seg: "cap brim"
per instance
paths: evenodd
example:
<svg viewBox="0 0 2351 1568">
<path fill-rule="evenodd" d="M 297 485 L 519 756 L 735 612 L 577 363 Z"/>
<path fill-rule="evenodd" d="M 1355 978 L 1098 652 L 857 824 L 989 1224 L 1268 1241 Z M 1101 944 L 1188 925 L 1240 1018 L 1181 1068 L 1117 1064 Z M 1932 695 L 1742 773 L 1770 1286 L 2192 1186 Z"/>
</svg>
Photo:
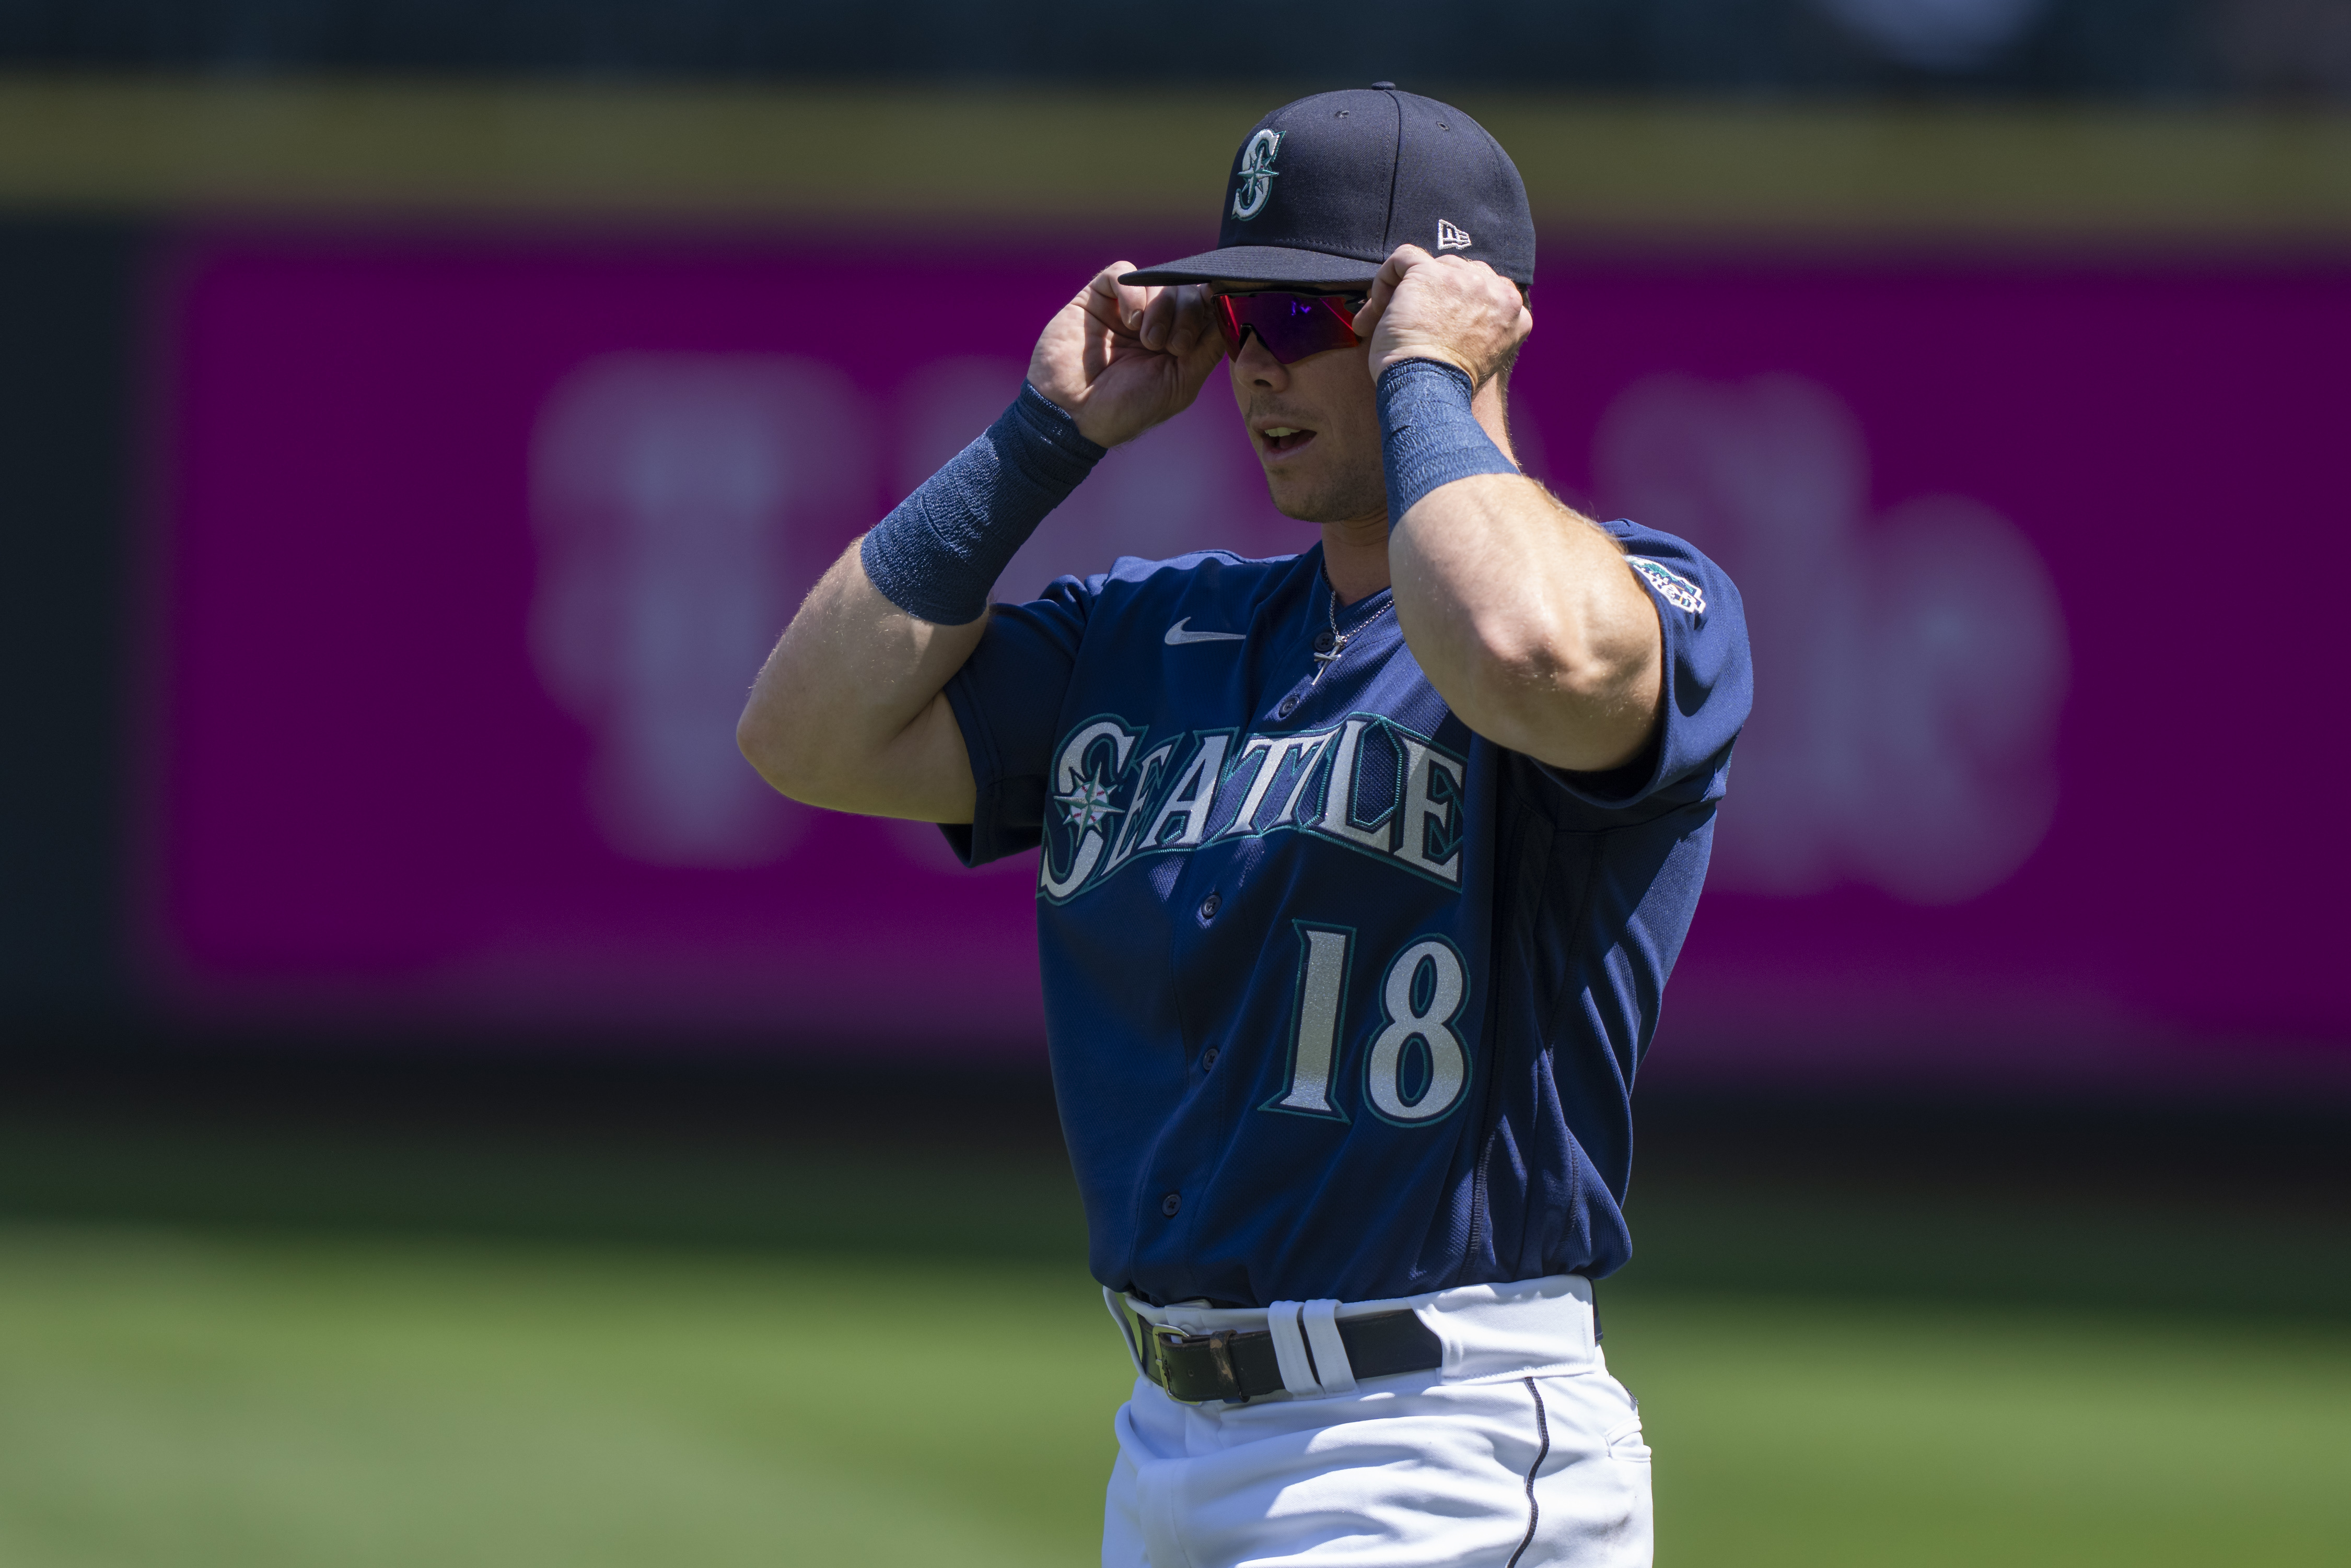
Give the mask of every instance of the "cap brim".
<svg viewBox="0 0 2351 1568">
<path fill-rule="evenodd" d="M 1181 258 L 1121 277 L 1121 284 L 1162 285 L 1218 281 L 1278 284 L 1305 284 L 1327 287 L 1359 285 L 1368 287 L 1381 262 L 1292 247 L 1266 246 L 1228 247 Z"/>
</svg>

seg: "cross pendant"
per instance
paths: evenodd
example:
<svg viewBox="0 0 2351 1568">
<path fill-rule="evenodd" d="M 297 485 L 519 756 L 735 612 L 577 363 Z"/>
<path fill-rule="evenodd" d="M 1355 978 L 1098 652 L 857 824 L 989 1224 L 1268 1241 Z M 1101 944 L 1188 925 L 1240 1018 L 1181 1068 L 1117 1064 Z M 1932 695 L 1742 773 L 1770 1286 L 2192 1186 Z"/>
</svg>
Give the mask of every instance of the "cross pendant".
<svg viewBox="0 0 2351 1568">
<path fill-rule="evenodd" d="M 1318 685 L 1322 675 L 1341 655 L 1350 637 L 1343 635 L 1335 639 L 1332 647 L 1328 652 L 1317 652 L 1311 654 L 1319 665 L 1310 682 L 1310 685 Z"/>
</svg>

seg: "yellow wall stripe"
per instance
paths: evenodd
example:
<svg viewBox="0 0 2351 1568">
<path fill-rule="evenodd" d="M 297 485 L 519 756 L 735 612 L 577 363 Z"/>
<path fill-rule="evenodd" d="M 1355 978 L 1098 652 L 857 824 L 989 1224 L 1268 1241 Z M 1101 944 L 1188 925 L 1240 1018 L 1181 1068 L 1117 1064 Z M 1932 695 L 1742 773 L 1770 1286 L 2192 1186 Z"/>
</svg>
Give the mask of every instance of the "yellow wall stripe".
<svg viewBox="0 0 2351 1568">
<path fill-rule="evenodd" d="M 1210 228 L 1233 146 L 1280 94 L 931 90 L 0 78 L 0 203 L 16 210 L 151 214 L 444 214 L 729 221 L 825 216 L 1062 226 L 1148 218 Z M 2351 241 L 2351 112 L 1962 106 L 1820 107 L 1616 101 L 1469 93 L 1462 100 L 1514 152 L 1544 228 L 1610 239 L 1840 240 L 2307 244 Z"/>
</svg>

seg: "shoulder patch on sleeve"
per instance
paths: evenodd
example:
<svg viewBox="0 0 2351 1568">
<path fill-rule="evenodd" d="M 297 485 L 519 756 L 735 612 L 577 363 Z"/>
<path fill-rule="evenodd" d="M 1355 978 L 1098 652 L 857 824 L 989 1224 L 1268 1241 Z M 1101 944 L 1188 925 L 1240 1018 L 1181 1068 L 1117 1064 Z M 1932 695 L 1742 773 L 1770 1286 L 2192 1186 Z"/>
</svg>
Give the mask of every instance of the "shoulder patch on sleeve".
<svg viewBox="0 0 2351 1568">
<path fill-rule="evenodd" d="M 1702 591 L 1698 584 L 1670 570 L 1658 561 L 1636 556 L 1627 556 L 1627 563 L 1645 578 L 1660 596 L 1677 607 L 1694 615 L 1703 613 L 1707 606 Z"/>
</svg>

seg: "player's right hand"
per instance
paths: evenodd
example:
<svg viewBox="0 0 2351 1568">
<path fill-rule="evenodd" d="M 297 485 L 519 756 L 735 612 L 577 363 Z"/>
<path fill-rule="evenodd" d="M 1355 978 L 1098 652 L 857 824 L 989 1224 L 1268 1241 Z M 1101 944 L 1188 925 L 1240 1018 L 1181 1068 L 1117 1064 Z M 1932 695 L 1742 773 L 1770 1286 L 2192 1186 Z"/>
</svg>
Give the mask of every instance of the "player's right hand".
<svg viewBox="0 0 2351 1568">
<path fill-rule="evenodd" d="M 1210 319 L 1204 291 L 1196 286 L 1155 287 L 1123 286 L 1116 279 L 1135 268 L 1123 261 L 1104 268 L 1048 323 L 1032 354 L 1028 379 L 1038 391 L 1074 417 L 1081 434 L 1105 448 L 1124 443 L 1188 407 L 1224 353 L 1222 341 Z"/>
</svg>

